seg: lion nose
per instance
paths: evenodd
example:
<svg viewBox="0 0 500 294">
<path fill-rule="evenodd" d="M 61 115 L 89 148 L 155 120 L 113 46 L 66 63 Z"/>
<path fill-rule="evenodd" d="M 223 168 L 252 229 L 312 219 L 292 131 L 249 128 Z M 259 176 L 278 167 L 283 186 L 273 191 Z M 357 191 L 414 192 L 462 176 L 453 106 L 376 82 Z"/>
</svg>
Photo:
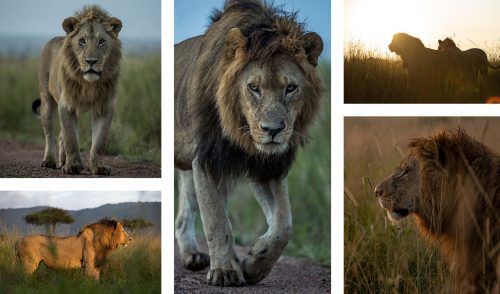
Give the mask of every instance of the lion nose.
<svg viewBox="0 0 500 294">
<path fill-rule="evenodd" d="M 91 66 L 95 64 L 95 62 L 96 64 L 98 60 L 94 58 L 88 58 L 90 59 L 85 59 L 87 63 Z"/>
<path fill-rule="evenodd" d="M 374 190 L 376 197 L 380 197 L 383 196 L 384 192 L 382 188 L 380 183 L 378 184 L 377 185 Z"/>
<path fill-rule="evenodd" d="M 283 120 L 276 124 L 263 122 L 260 122 L 260 126 L 263 131 L 264 131 L 272 137 L 273 137 L 285 128 L 286 125 L 284 121 Z"/>
</svg>

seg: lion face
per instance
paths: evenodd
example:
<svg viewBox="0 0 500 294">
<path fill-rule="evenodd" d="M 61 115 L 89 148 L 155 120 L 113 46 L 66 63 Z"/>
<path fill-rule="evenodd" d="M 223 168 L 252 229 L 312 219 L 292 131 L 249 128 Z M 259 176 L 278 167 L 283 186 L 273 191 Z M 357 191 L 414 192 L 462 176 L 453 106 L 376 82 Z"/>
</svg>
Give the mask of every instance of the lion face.
<svg viewBox="0 0 500 294">
<path fill-rule="evenodd" d="M 69 39 L 72 52 L 77 62 L 79 71 L 85 80 L 91 82 L 99 80 L 106 69 L 106 62 L 113 52 L 113 48 L 117 45 L 117 37 L 122 25 L 121 21 L 116 18 L 111 18 L 106 21 L 100 21 L 92 19 L 84 19 L 80 21 L 73 17 L 69 17 L 63 21 L 63 27 L 66 32 Z"/>
<path fill-rule="evenodd" d="M 238 85 L 241 99 L 241 109 L 248 125 L 247 134 L 252 138 L 255 148 L 264 154 L 277 154 L 285 152 L 289 146 L 288 142 L 294 131 L 294 125 L 297 115 L 301 111 L 305 77 L 299 67 L 286 55 L 280 54 L 270 64 L 264 64 L 257 62 L 251 62 L 245 67 L 240 76 Z"/>
<path fill-rule="evenodd" d="M 416 211 L 416 201 L 420 192 L 420 183 L 419 164 L 414 155 L 410 155 L 401 162 L 401 163 L 390 176 L 378 184 L 375 189 L 375 193 L 379 200 L 381 207 L 387 210 L 388 217 L 392 221 L 398 221 Z"/>
<path fill-rule="evenodd" d="M 114 236 L 118 241 L 118 245 L 120 245 L 126 247 L 128 246 L 132 239 L 129 236 L 121 223 L 118 223 L 116 228 L 114 232 L 113 231 Z"/>
</svg>

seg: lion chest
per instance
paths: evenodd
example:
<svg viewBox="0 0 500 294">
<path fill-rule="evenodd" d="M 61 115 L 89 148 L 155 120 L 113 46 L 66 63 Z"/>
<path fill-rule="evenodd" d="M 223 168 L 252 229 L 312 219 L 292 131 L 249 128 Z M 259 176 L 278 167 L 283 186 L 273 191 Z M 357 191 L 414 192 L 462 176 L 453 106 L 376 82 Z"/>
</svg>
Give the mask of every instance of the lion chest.
<svg viewBox="0 0 500 294">
<path fill-rule="evenodd" d="M 54 91 L 57 95 L 53 95 L 59 105 L 66 107 L 69 110 L 78 114 L 84 113 L 93 110 L 98 110 L 104 106 L 106 107 L 114 102 L 114 93 L 115 91 L 114 86 L 106 82 L 85 82 L 73 81 L 69 80 L 60 87 L 55 87 Z"/>
</svg>

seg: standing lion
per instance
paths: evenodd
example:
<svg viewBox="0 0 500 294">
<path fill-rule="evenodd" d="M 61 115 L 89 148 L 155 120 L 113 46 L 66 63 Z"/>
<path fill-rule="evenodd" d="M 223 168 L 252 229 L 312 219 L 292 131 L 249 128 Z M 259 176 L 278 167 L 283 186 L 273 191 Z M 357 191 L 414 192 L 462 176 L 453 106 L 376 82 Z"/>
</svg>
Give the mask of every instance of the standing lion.
<svg viewBox="0 0 500 294">
<path fill-rule="evenodd" d="M 47 43 L 42 51 L 39 69 L 39 85 L 41 104 L 41 119 L 45 137 L 45 151 L 41 167 L 56 168 L 56 138 L 54 134 L 54 115 L 58 110 L 61 129 L 59 136 L 59 163 L 64 173 L 69 174 L 78 174 L 84 169 L 80 155 L 78 137 L 77 116 L 88 111 L 92 111 L 92 146 L 90 152 L 90 170 L 93 175 L 109 175 L 111 171 L 110 167 L 103 164 L 100 157 L 105 152 L 105 143 L 112 119 L 121 58 L 121 43 L 117 36 L 122 27 L 122 23 L 119 19 L 109 16 L 107 12 L 97 5 L 86 6 L 75 13 L 74 17 L 68 17 L 61 24 L 67 36 L 54 38 Z M 34 100 L 34 109 L 39 104 L 40 100 Z"/>
<path fill-rule="evenodd" d="M 212 22 L 205 34 L 188 39 L 175 46 L 175 167 L 179 169 L 179 211 L 176 221 L 176 236 L 184 266 L 191 270 L 199 270 L 211 265 L 206 278 L 211 285 L 232 286 L 257 283 L 268 274 L 286 246 L 292 231 L 292 220 L 288 194 L 287 175 L 299 146 L 306 141 L 308 130 L 319 112 L 321 88 L 316 66 L 323 47 L 322 39 L 314 32 L 305 33 L 303 26 L 295 20 L 295 14 L 289 14 L 274 8 L 259 0 L 231 0 L 226 2 L 223 11 L 216 11 L 212 17 Z M 241 262 L 236 255 L 227 206 L 230 182 L 243 177 L 250 181 L 267 220 L 268 230 L 257 241 L 249 253 Z M 200 210 L 204 231 L 209 249 L 209 255 L 200 251 L 195 236 L 194 227 L 198 206 Z"/>
<path fill-rule="evenodd" d="M 32 274 L 42 262 L 49 268 L 61 268 L 66 269 L 83 268 L 86 274 L 99 280 L 100 269 L 109 253 L 120 245 L 126 247 L 132 240 L 125 231 L 123 225 L 118 221 L 105 218 L 96 223 L 84 226 L 77 236 L 57 237 L 38 235 L 34 235 L 23 238 L 16 244 L 17 253 L 27 274 Z"/>
<path fill-rule="evenodd" d="M 408 146 L 408 154 L 391 175 L 376 186 L 375 191 L 380 203 L 392 221 L 398 221 L 411 214 L 415 215 L 419 229 L 423 235 L 428 236 L 438 244 L 449 263 L 452 275 L 451 280 L 451 293 L 498 293 L 500 255 L 500 156 L 467 135 L 463 129 L 453 131 L 442 131 L 430 137 L 413 139 Z"/>
</svg>

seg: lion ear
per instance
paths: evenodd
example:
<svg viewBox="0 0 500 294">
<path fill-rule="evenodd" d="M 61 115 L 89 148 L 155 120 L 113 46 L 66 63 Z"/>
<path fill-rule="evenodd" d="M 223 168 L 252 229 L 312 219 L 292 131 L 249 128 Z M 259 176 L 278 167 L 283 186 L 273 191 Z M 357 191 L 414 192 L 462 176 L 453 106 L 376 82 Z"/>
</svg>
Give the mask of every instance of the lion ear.
<svg viewBox="0 0 500 294">
<path fill-rule="evenodd" d="M 116 34 L 117 37 L 122 28 L 122 22 L 118 18 L 112 17 L 110 18 L 109 18 L 106 25 L 105 26 L 106 31 L 111 32 L 115 34 Z"/>
<path fill-rule="evenodd" d="M 227 35 L 226 42 L 226 57 L 231 60 L 235 58 L 238 55 L 246 53 L 247 40 L 239 28 L 233 28 L 231 29 L 230 29 Z"/>
<path fill-rule="evenodd" d="M 323 42 L 321 38 L 318 34 L 313 32 L 308 32 L 310 33 L 305 34 L 303 38 L 305 42 L 305 46 L 304 47 L 309 63 L 314 66 L 317 66 L 319 57 L 321 54 L 323 50 Z"/>
<path fill-rule="evenodd" d="M 79 22 L 76 18 L 72 17 L 68 17 L 63 21 L 62 26 L 67 35 L 74 31 Z"/>
<path fill-rule="evenodd" d="M 438 162 L 442 167 L 446 166 L 447 162 L 447 157 L 444 148 L 437 142 L 433 140 L 419 139 L 414 139 L 409 145 L 410 148 L 415 148 L 418 150 L 418 154 L 422 157 L 428 160 Z"/>
</svg>

